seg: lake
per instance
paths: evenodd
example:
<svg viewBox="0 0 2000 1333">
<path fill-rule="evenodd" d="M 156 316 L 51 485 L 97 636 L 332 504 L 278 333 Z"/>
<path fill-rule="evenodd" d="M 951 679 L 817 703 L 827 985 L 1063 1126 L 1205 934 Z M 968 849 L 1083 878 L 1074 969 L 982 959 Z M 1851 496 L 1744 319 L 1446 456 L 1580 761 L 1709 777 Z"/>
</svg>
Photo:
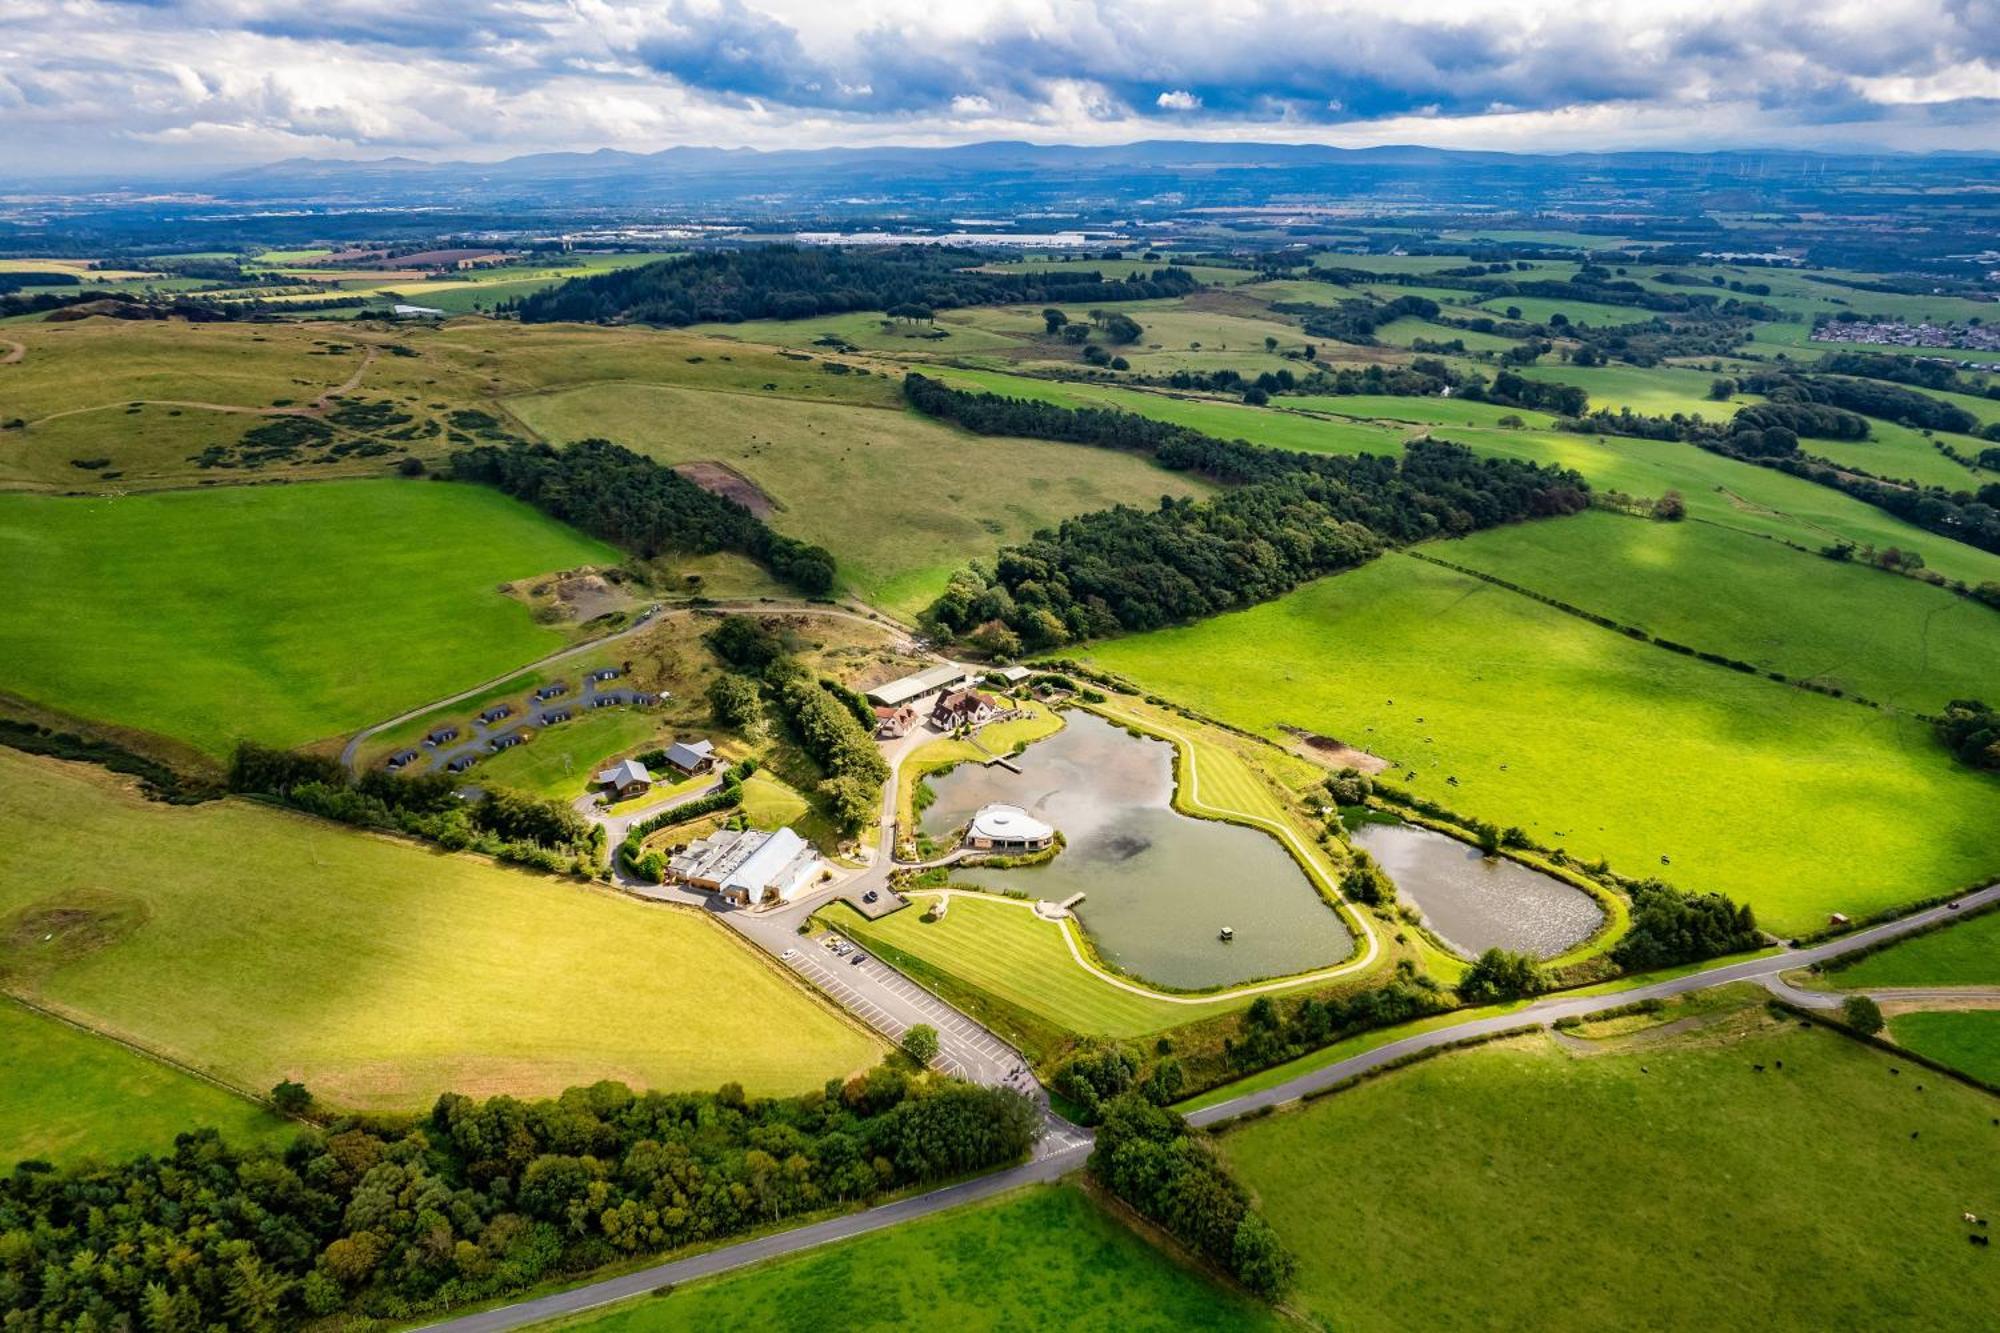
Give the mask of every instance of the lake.
<svg viewBox="0 0 2000 1333">
<path fill-rule="evenodd" d="M 1011 890 L 1058 902 L 1083 891 L 1075 913 L 1105 959 L 1136 976 L 1170 987 L 1197 989 L 1310 970 L 1346 960 L 1356 947 L 1348 929 L 1277 840 L 1254 829 L 1184 816 L 1172 810 L 1174 750 L 1165 742 L 1134 737 L 1093 714 L 1070 710 L 1063 730 L 1029 747 L 1017 760 L 1023 773 L 969 763 L 928 780 L 938 799 L 920 817 L 923 832 L 940 839 L 960 827 L 983 805 L 998 801 L 1024 808 L 1064 834 L 1066 848 L 1046 865 L 1013 869 L 954 869 L 954 881 L 995 890 Z M 1233 942 L 1218 940 L 1223 926 L 1234 928 Z"/>
<path fill-rule="evenodd" d="M 1399 823 L 1365 823 L 1351 833 L 1353 843 L 1370 854 L 1395 884 L 1400 897 L 1416 907 L 1431 930 L 1459 952 L 1472 957 L 1494 946 L 1546 960 L 1590 937 L 1602 925 L 1603 912 L 1589 893 L 1502 856 L 1488 858 L 1478 849 L 1430 829 Z"/>
</svg>

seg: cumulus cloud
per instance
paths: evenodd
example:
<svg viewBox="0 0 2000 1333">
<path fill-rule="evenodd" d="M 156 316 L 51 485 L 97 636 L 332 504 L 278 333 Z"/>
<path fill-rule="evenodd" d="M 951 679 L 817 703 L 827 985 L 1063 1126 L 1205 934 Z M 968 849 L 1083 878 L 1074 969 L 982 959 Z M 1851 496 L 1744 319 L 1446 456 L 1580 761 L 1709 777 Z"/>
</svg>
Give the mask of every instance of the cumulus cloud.
<svg viewBox="0 0 2000 1333">
<path fill-rule="evenodd" d="M 2000 7 L 1991 0 L 1893 0 L 1808 6 L 1785 0 L 1404 0 L 1391 10 L 1350 0 L 1238 0 L 1224 7 L 1173 0 L 995 0 L 951 6 L 923 0 L 503 0 L 314 0 L 9 0 L 0 35 L 0 99 L 11 133 L 0 137 L 0 169 L 16 173 L 247 160 L 283 153 L 492 157 L 555 148 L 955 141 L 969 135 L 1099 143 L 1158 134 L 1367 143 L 1416 137 L 1436 144 L 1512 148 L 1770 145 L 2000 148 Z"/>
</svg>

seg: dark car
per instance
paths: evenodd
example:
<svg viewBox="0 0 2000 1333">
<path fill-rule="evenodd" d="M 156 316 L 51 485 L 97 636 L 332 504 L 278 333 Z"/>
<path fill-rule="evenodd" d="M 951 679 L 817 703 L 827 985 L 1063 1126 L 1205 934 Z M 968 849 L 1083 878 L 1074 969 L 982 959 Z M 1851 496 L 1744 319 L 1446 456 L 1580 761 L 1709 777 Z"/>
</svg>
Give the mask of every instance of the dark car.
<svg viewBox="0 0 2000 1333">
<path fill-rule="evenodd" d="M 871 890 L 864 894 L 863 899 L 864 903 L 873 903 L 877 901 L 879 897 L 878 891 Z"/>
</svg>

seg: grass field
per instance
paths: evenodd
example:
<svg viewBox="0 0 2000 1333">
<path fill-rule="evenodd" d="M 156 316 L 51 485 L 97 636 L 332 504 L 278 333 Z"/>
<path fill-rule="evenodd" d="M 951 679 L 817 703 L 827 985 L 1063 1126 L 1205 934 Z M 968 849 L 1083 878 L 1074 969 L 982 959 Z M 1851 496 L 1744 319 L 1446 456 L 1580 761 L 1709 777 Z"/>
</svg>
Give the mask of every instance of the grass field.
<svg viewBox="0 0 2000 1333">
<path fill-rule="evenodd" d="M 467 486 L 391 480 L 134 495 L 116 499 L 0 495 L 0 543 L 13 592 L 0 607 L 0 634 L 9 644 L 0 687 L 78 715 L 176 736 L 220 755 L 239 737 L 293 745 L 357 727 L 560 648 L 566 636 L 534 624 L 526 608 L 494 591 L 500 582 L 582 564 L 615 565 L 619 554 L 492 490 Z"/>
<path fill-rule="evenodd" d="M 559 442 L 603 435 L 669 462 L 722 460 L 751 477 L 779 507 L 770 520 L 778 530 L 825 545 L 840 562 L 841 576 L 866 600 L 891 612 L 913 613 L 935 597 L 954 568 L 1071 515 L 1124 502 L 1150 507 L 1162 494 L 1199 494 L 1200 484 L 1129 455 L 1050 442 L 973 436 L 908 412 L 635 384 L 615 384 L 511 399 L 507 404 L 542 435 Z"/>
<path fill-rule="evenodd" d="M 1982 831 L 2000 822 L 2000 782 L 1952 764 L 1921 722 L 1798 691 L 1637 643 L 1499 588 L 1398 555 L 1245 612 L 1092 646 L 1091 659 L 1213 716 L 1274 737 L 1280 724 L 1303 726 L 1391 758 L 1393 779 L 1464 814 L 1522 826 L 1539 841 L 1587 860 L 1602 855 L 1626 875 L 1664 874 L 1685 887 L 1722 890 L 1755 905 L 1765 925 L 1789 933 L 1820 925 L 1831 910 L 1857 915 L 1956 888 L 2000 869 L 2000 849 Z"/>
<path fill-rule="evenodd" d="M 2000 473 L 1971 469 L 1945 456 L 1919 430 L 1871 418 L 1871 438 L 1861 441 L 1802 440 L 1801 451 L 1893 480 L 1908 480 L 1958 491 L 1975 489 L 1986 482 L 2000 481 Z M 1989 443 L 1970 436 L 1940 432 L 1935 438 L 1953 447 L 1961 456 L 1976 459 Z"/>
<path fill-rule="evenodd" d="M 1923 1011 L 1900 1014 L 1888 1019 L 1888 1034 L 1897 1044 L 1989 1083 L 2000 1087 L 2000 1010 Z"/>
<path fill-rule="evenodd" d="M 299 1128 L 261 1105 L 149 1059 L 101 1037 L 85 1033 L 8 1001 L 0 1001 L 0 1059 L 9 1073 L 0 1089 L 0 1169 L 10 1169 L 15 1161 L 31 1158 L 63 1164 L 85 1158 L 116 1160 L 141 1152 L 170 1152 L 176 1134 L 199 1128 L 214 1127 L 235 1145 L 286 1143 Z"/>
<path fill-rule="evenodd" d="M 818 1333 L 822 1330 L 996 1330 L 1061 1329 L 1084 1333 L 1126 1333 L 1130 1330 L 1277 1330 L 1287 1326 L 1273 1311 L 1184 1268 L 1116 1220 L 1074 1185 L 1038 1186 L 793 1258 L 627 1302 L 554 1328 L 589 1328 L 595 1333 L 662 1333 L 694 1329 L 707 1333 Z"/>
<path fill-rule="evenodd" d="M 1376 395 L 1285 395 L 1273 400 L 1276 407 L 1286 410 L 1300 409 L 1389 422 L 1447 426 L 1498 426 L 1503 418 L 1516 418 L 1529 427 L 1548 428 L 1555 420 L 1551 414 L 1497 404 L 1450 398 Z"/>
<path fill-rule="evenodd" d="M 583 795 L 603 762 L 643 748 L 660 734 L 667 721 L 654 711 L 629 708 L 609 708 L 581 713 L 568 722 L 537 731 L 529 743 L 482 759 L 477 771 L 479 783 L 565 800 Z"/>
<path fill-rule="evenodd" d="M 1622 365 L 1583 367 L 1553 361 L 1521 368 L 1523 378 L 1549 383 L 1574 385 L 1586 389 L 1590 409 L 1616 412 L 1623 407 L 1642 415 L 1671 415 L 1679 413 L 1712 421 L 1728 420 L 1743 403 L 1761 401 L 1754 396 L 1739 395 L 1727 401 L 1716 401 L 1707 397 L 1715 376 L 1705 371 L 1667 367 L 1642 368 Z"/>
<path fill-rule="evenodd" d="M 0 753 L 0 853 L 0 965 L 10 989 L 240 1086 L 260 1090 L 291 1076 L 336 1106 L 423 1109 L 442 1091 L 542 1095 L 605 1078 L 665 1089 L 713 1088 L 733 1079 L 757 1094 L 799 1091 L 871 1064 L 880 1048 L 703 915 L 648 906 L 611 893 L 235 800 L 189 808 L 148 804 L 96 768 Z"/>
<path fill-rule="evenodd" d="M 24 360 L 5 369 L 5 415 L 23 417 L 32 425 L 51 413 L 95 406 L 118 407 L 137 399 L 170 399 L 262 408 L 286 398 L 301 403 L 345 382 L 362 361 L 362 348 L 332 331 L 265 330 L 254 324 L 224 322 L 192 324 L 175 321 L 122 321 L 99 317 L 64 323 L 23 325 L 9 336 L 29 347 Z M 329 344 L 349 349 L 335 353 Z"/>
<path fill-rule="evenodd" d="M 1914 986 L 2000 986 L 2000 912 L 1987 912 L 1945 929 L 1932 931 L 1867 956 L 1848 967 L 1828 972 L 1828 979 L 1838 987 L 1855 989 Z"/>
<path fill-rule="evenodd" d="M 2000 1297 L 2000 1275 L 1984 1250 L 1967 1244 L 1960 1212 L 2000 1208 L 1991 1162 L 1999 1101 L 1940 1078 L 1890 1077 L 1891 1058 L 1823 1029 L 1799 1029 L 1754 1010 L 1692 1035 L 1572 1055 L 1543 1033 L 1443 1056 L 1227 1134 L 1222 1148 L 1302 1265 L 1295 1299 L 1311 1319 L 1345 1330 L 1530 1328 L 1554 1330 L 1715 1327 L 1796 1330 L 1982 1326 Z"/>
<path fill-rule="evenodd" d="M 1516 525 L 1426 547 L 1426 551 L 1678 642 L 1918 712 L 1939 712 L 1951 698 L 1976 697 L 1991 687 L 2000 653 L 2000 615 L 1937 587 L 1851 563 L 1838 563 L 1708 522 L 1661 523 L 1594 510 L 1559 522 Z"/>
</svg>

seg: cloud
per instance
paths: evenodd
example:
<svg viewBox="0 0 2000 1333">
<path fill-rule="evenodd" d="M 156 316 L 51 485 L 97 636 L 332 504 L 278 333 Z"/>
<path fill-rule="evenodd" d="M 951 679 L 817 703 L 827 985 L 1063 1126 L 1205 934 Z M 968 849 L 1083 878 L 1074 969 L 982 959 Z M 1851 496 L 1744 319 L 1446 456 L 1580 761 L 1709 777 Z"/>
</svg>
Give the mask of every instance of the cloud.
<svg viewBox="0 0 2000 1333">
<path fill-rule="evenodd" d="M 1804 6 L 1785 0 L 1404 0 L 1389 11 L 1353 0 L 1237 0 L 1223 7 L 1172 0 L 990 0 L 967 6 L 921 0 L 432 0 L 9 0 L 0 38 L 1 173 L 250 160 L 280 152 L 491 157 L 548 149 L 958 141 L 969 135 L 1101 143 L 1157 135 L 1359 143 L 1407 140 L 1506 148 L 1755 145 L 2000 148 L 2000 5 L 1991 0 L 1881 0 Z"/>
</svg>

